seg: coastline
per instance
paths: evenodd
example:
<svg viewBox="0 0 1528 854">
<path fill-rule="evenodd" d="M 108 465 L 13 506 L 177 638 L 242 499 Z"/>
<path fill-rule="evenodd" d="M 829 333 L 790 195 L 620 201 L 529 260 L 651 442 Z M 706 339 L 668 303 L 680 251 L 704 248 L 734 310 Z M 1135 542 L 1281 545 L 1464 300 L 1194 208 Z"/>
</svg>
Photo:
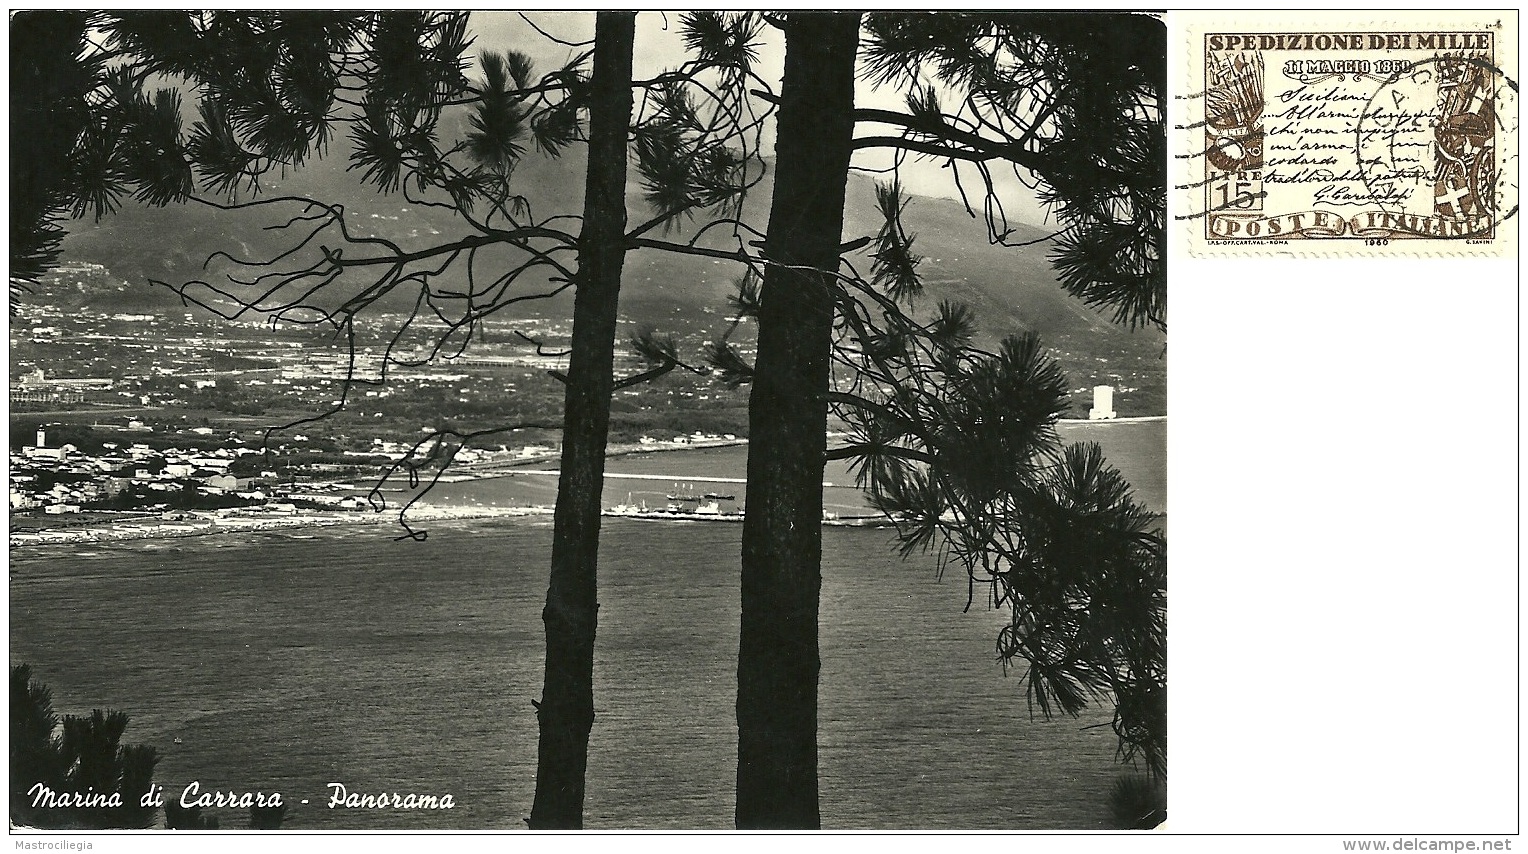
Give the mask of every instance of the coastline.
<svg viewBox="0 0 1528 854">
<path fill-rule="evenodd" d="M 282 512 L 259 509 L 226 511 L 185 511 L 173 520 L 145 512 L 128 518 L 102 520 L 22 532 L 7 530 L 9 544 L 12 549 L 177 538 L 354 525 L 397 524 L 400 505 L 388 498 L 385 510 L 336 510 L 319 509 Z M 472 519 L 550 516 L 554 510 L 553 506 L 487 507 L 422 503 L 409 509 L 406 521 L 422 523 Z M 483 481 L 512 476 L 529 466 L 542 466 L 561 458 L 554 452 L 506 460 L 465 464 L 440 479 L 440 484 Z M 748 439 L 714 439 L 679 444 L 671 442 L 648 444 L 621 443 L 609 446 L 605 458 L 746 446 Z M 659 522 L 737 522 L 743 518 L 737 513 L 713 514 L 650 512 L 639 513 L 617 512 L 612 508 L 602 508 L 601 516 Z M 825 527 L 873 527 L 891 524 L 884 516 L 854 516 L 822 520 Z M 1064 419 L 1060 422 L 1072 426 L 1166 421 L 1166 415 L 1098 420 Z M 39 517 L 24 517 L 29 528 L 49 520 Z M 384 493 L 402 490 L 384 489 Z M 1155 514 L 1164 515 L 1160 507 Z"/>
<path fill-rule="evenodd" d="M 254 510 L 221 515 L 213 511 L 186 511 L 173 520 L 143 516 L 128 520 L 79 525 L 22 533 L 8 532 L 9 547 L 14 548 L 165 539 L 309 528 L 397 523 L 399 506 L 377 511 L 306 510 L 291 514 Z M 549 506 L 494 508 L 440 506 L 425 503 L 409 509 L 407 520 L 426 522 L 552 515 L 554 508 Z M 522 466 L 543 464 L 560 459 L 558 454 L 539 454 L 509 461 L 463 465 L 455 474 L 442 477 L 440 483 L 487 480 L 508 476 Z M 641 453 L 659 453 L 747 445 L 747 439 L 698 440 L 682 445 L 666 442 L 653 445 L 623 443 L 610 446 L 606 459 Z"/>
<path fill-rule="evenodd" d="M 228 534 L 345 526 L 377 525 L 397 521 L 397 510 L 378 511 L 311 511 L 288 515 L 201 516 L 189 519 L 113 523 L 109 526 L 81 526 L 62 530 L 9 534 L 9 547 L 15 548 L 88 544 L 157 539 L 175 539 Z M 416 523 L 497 518 L 515 518 L 553 515 L 554 508 L 546 506 L 499 508 L 467 508 L 422 505 L 411 508 L 406 520 Z M 741 523 L 744 517 L 740 513 L 710 514 L 669 512 L 625 513 L 602 510 L 601 517 L 659 522 Z M 825 518 L 821 524 L 826 527 L 878 527 L 892 524 L 887 518 L 880 516 L 855 516 L 839 518 Z"/>
<path fill-rule="evenodd" d="M 462 463 L 454 474 L 442 475 L 440 483 L 463 482 L 485 480 L 512 475 L 519 469 L 529 465 L 537 465 L 560 461 L 560 453 L 545 453 L 508 460 L 499 460 L 483 463 Z M 735 439 L 695 440 L 688 444 L 679 445 L 669 442 L 648 445 L 625 443 L 609 445 L 604 456 L 607 460 L 636 454 L 659 453 L 713 449 L 748 445 L 748 439 Z"/>
<path fill-rule="evenodd" d="M 84 525 L 66 529 L 8 534 L 11 548 L 118 542 L 154 539 L 173 539 L 226 534 L 343 526 L 375 525 L 397 521 L 397 508 L 380 511 L 305 511 L 295 514 L 197 515 L 172 521 L 164 520 L 113 523 L 108 525 Z M 415 522 L 446 521 L 550 515 L 554 510 L 549 507 L 501 508 L 462 508 L 421 505 L 411 509 L 407 518 Z"/>
<path fill-rule="evenodd" d="M 1167 415 L 1157 416 L 1132 416 L 1102 419 L 1075 419 L 1062 418 L 1057 420 L 1056 424 L 1077 425 L 1100 425 L 1124 423 L 1137 423 L 1161 421 L 1167 421 Z"/>
</svg>

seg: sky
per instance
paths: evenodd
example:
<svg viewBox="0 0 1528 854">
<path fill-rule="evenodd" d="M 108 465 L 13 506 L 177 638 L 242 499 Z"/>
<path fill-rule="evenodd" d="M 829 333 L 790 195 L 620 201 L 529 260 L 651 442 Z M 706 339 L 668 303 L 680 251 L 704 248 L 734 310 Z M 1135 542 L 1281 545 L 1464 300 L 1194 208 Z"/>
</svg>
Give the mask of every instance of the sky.
<svg viewBox="0 0 1528 854">
<path fill-rule="evenodd" d="M 479 12 L 474 14 L 471 25 L 477 50 L 520 50 L 535 59 L 538 73 L 551 70 L 581 50 L 556 44 L 531 29 L 517 12 Z M 637 17 L 634 56 L 634 76 L 651 76 L 681 64 L 685 53 L 679 30 L 681 12 L 641 12 Z M 916 195 L 952 198 L 960 196 L 948 169 L 941 163 L 930 159 L 907 158 L 900 178 L 907 191 Z M 527 14 L 539 29 L 564 41 L 577 42 L 593 39 L 594 14 L 586 12 L 538 12 Z M 767 24 L 760 32 L 759 60 L 754 71 L 778 90 L 784 64 L 783 35 Z M 1037 225 L 1045 223 L 1045 213 L 1030 191 L 1014 180 L 999 188 L 1011 219 Z M 890 87 L 877 88 L 861 79 L 856 88 L 856 106 L 905 111 L 903 93 Z M 872 169 L 891 166 L 890 152 L 867 150 L 856 153 L 853 166 Z M 885 133 L 886 125 L 871 125 L 859 134 Z M 765 135 L 766 148 L 772 148 L 772 136 Z M 976 178 L 972 170 L 967 186 Z"/>
</svg>

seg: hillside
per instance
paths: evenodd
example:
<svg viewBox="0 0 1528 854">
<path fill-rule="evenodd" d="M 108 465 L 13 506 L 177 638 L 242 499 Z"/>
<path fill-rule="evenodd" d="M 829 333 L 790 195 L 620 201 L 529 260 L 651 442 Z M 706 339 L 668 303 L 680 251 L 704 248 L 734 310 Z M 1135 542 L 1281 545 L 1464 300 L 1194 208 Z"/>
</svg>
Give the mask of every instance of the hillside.
<svg viewBox="0 0 1528 854">
<path fill-rule="evenodd" d="M 969 216 L 957 200 L 915 197 L 906 209 L 905 224 L 917 237 L 915 249 L 928 258 L 923 269 L 928 288 L 919 308 L 931 307 L 943 297 L 967 303 L 976 309 L 983 339 L 1021 330 L 1035 330 L 1047 337 L 1127 334 L 1061 290 L 1046 260 L 1047 244 L 1015 249 L 988 245 L 982 222 Z M 71 223 L 64 259 L 105 265 L 119 284 L 84 295 L 52 295 L 111 309 L 180 304 L 173 292 L 148 287 L 149 279 L 177 284 L 200 279 L 219 283 L 222 258 L 203 264 L 219 250 L 246 257 L 277 252 L 291 236 L 268 229 L 291 209 L 272 206 L 250 213 L 221 212 L 199 205 L 151 209 L 131 204 L 114 216 Z M 411 204 L 400 195 L 384 196 L 362 187 L 335 156 L 265 184 L 263 198 L 292 193 L 344 204 L 357 231 L 395 240 L 406 248 L 421 248 L 471 231 L 448 210 Z M 722 311 L 740 269 L 723 261 L 640 249 L 628 255 L 622 295 L 622 314 L 637 324 L 660 324 L 665 318 L 707 307 Z M 514 178 L 537 212 L 580 209 L 583 160 L 575 154 L 556 160 L 528 156 Z M 844 240 L 874 233 L 879 226 L 872 180 L 854 173 L 850 180 Z M 750 194 L 744 220 L 762 230 L 767 222 L 771 184 L 767 178 Z M 1026 241 L 1047 232 L 1019 225 L 1015 238 Z M 686 240 L 698 223 L 690 223 L 666 239 Z M 643 219 L 640 202 L 632 202 L 631 222 Z M 860 252 L 855 265 L 868 271 L 869 259 Z M 553 315 L 567 311 L 566 304 L 546 307 Z M 632 183 L 629 198 L 640 199 L 640 188 Z"/>
</svg>

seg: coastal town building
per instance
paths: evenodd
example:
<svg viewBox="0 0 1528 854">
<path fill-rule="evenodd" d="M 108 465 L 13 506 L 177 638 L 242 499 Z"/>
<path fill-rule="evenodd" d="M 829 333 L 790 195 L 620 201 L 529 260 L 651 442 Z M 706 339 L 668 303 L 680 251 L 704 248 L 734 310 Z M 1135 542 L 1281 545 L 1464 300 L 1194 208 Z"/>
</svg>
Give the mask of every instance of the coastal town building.
<svg viewBox="0 0 1528 854">
<path fill-rule="evenodd" d="M 36 446 L 23 446 L 23 456 L 29 459 L 50 459 L 62 462 L 68 459 L 71 454 L 78 450 L 76 446 L 67 443 L 59 447 L 53 448 L 47 447 L 47 434 L 45 428 L 39 427 L 35 435 Z"/>
<path fill-rule="evenodd" d="M 112 378 L 61 378 L 47 379 L 41 367 L 22 374 L 18 382 L 11 383 L 9 396 L 12 404 L 23 403 L 78 403 L 84 401 L 86 391 L 107 391 L 113 387 Z"/>
</svg>

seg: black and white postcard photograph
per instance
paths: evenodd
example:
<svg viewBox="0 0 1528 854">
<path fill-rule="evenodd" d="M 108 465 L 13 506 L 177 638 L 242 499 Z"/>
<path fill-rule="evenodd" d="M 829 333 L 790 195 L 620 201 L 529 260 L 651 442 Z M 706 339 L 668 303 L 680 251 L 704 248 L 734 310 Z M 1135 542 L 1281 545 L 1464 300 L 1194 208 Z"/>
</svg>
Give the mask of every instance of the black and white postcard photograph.
<svg viewBox="0 0 1528 854">
<path fill-rule="evenodd" d="M 1457 525 L 1496 519 L 1429 575 L 1493 579 L 1438 600 L 1482 602 L 1491 639 L 1515 637 L 1510 472 L 1475 496 L 1477 515 L 1402 519 L 1364 468 L 1390 436 L 1383 423 L 1473 400 L 1494 456 L 1509 451 L 1515 335 L 1516 79 L 1515 37 L 1483 13 L 1328 36 L 1319 17 L 1236 30 L 1234 15 L 1182 27 L 1165 11 L 858 11 L 54 10 L 11 10 L 8 592 L 10 827 L 17 849 L 64 849 L 334 843 L 333 832 L 425 832 L 483 848 L 527 831 L 1041 831 L 1069 849 L 1171 843 L 1173 833 L 1379 833 L 1403 851 L 1396 833 L 1516 834 L 1498 795 L 1516 767 L 1471 766 L 1461 821 L 1400 825 L 1409 808 L 1376 790 L 1338 826 L 1313 817 L 1334 784 L 1391 786 L 1384 764 L 1361 767 L 1375 706 L 1331 693 L 1338 665 L 1399 676 L 1395 698 L 1480 672 L 1427 673 L 1462 647 L 1397 645 L 1423 558 Z M 1331 350 L 1427 318 L 1495 354 L 1480 371 L 1414 328 L 1453 383 L 1416 373 L 1412 352 Z M 1168 268 L 1174 276 L 1173 388 L 1174 583 L 1189 593 L 1168 618 Z M 1497 266 L 1432 267 L 1428 305 L 1378 305 L 1370 287 L 1389 276 L 1394 296 L 1454 247 Z M 1333 627 L 1392 571 L 1391 612 Z M 1491 721 L 1517 717 L 1510 659 L 1499 658 Z M 1394 468 L 1439 466 L 1436 425 Z M 1489 317 L 1476 340 L 1450 327 L 1460 300 Z M 1168 726 L 1187 770 L 1168 785 Z M 1511 745 L 1500 721 L 1464 741 Z M 1169 636 L 1192 675 L 1168 681 Z M 1334 331 L 1361 312 L 1393 329 Z M 1425 473 L 1419 491 L 1448 489 L 1447 473 Z M 1442 754 L 1423 736 L 1391 750 Z M 1349 526 L 1322 509 L 1345 493 Z"/>
</svg>

